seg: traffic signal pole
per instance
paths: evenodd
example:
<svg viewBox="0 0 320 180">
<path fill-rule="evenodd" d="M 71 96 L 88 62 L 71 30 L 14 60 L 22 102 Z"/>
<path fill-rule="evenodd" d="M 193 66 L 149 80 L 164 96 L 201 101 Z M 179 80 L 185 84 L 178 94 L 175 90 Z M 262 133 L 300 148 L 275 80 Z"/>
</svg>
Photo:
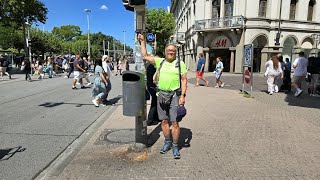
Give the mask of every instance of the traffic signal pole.
<svg viewBox="0 0 320 180">
<path fill-rule="evenodd" d="M 135 52 L 134 56 L 135 60 L 135 64 L 134 67 L 135 71 L 142 74 L 144 79 L 140 84 L 142 88 L 141 89 L 145 90 L 146 85 L 145 81 L 146 77 L 146 70 L 141 51 L 141 45 L 137 38 L 137 34 L 140 33 L 144 33 L 146 28 L 145 27 L 146 1 L 144 0 L 123 0 L 123 4 L 127 10 L 135 12 L 134 13 L 134 20 L 136 36 L 135 37 Z M 146 116 L 147 112 L 146 105 L 146 100 L 144 95 L 143 97 L 144 107 L 139 115 L 135 116 L 135 147 L 136 149 L 141 150 L 145 148 L 147 144 L 148 141 L 147 136 L 147 123 Z"/>
</svg>

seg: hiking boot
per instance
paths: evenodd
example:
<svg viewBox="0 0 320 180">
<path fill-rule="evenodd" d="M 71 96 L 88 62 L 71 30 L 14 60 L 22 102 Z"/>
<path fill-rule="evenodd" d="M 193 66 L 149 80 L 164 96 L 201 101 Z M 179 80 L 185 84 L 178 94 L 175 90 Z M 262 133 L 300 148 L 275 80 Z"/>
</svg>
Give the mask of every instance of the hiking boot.
<svg viewBox="0 0 320 180">
<path fill-rule="evenodd" d="M 180 159 L 181 158 L 179 150 L 178 144 L 174 144 L 173 143 L 172 148 L 174 159 Z"/>
<path fill-rule="evenodd" d="M 164 145 L 160 152 L 161 154 L 165 154 L 166 153 L 170 150 L 172 142 L 173 141 L 165 141 Z"/>
</svg>

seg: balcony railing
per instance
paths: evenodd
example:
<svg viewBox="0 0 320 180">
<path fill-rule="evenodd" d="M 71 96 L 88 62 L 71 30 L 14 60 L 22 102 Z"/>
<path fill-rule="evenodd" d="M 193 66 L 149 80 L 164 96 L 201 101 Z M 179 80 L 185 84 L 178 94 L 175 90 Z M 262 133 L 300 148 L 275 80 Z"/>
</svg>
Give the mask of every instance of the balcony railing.
<svg viewBox="0 0 320 180">
<path fill-rule="evenodd" d="M 233 16 L 231 17 L 227 17 L 211 19 L 199 20 L 195 21 L 195 31 L 202 31 L 219 29 L 224 28 L 242 28 L 244 25 L 244 20 L 243 16 Z"/>
</svg>

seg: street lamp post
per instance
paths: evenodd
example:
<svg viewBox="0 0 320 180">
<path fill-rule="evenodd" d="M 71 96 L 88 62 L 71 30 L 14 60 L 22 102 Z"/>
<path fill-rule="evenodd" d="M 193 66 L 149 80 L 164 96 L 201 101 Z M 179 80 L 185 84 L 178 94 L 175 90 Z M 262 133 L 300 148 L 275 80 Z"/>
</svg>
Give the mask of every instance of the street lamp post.
<svg viewBox="0 0 320 180">
<path fill-rule="evenodd" d="M 318 57 L 318 44 L 320 41 L 320 34 L 312 34 L 311 36 L 315 43 L 315 47 L 316 49 L 315 53 L 315 57 Z"/>
<path fill-rule="evenodd" d="M 31 24 L 29 24 L 28 18 L 26 23 L 25 23 L 27 26 L 27 42 L 26 40 L 28 52 L 30 64 L 31 68 L 32 66 L 32 59 L 31 44 L 31 39 L 30 32 Z M 31 70 L 30 79 L 32 75 L 32 67 Z"/>
<path fill-rule="evenodd" d="M 124 56 L 126 53 L 126 31 L 122 31 L 124 32 Z"/>
<path fill-rule="evenodd" d="M 88 52 L 87 53 L 88 57 L 92 57 L 89 55 L 91 54 L 90 47 L 90 30 L 89 17 L 89 13 L 92 11 L 90 9 L 86 9 L 83 11 L 87 13 L 87 17 L 88 29 Z"/>
</svg>

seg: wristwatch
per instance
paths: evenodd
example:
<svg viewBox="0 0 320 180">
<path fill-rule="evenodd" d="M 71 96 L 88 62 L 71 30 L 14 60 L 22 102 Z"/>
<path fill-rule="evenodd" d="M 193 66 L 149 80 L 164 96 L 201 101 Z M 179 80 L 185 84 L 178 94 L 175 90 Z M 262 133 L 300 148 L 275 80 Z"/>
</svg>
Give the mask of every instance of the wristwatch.
<svg viewBox="0 0 320 180">
<path fill-rule="evenodd" d="M 185 92 L 184 94 L 181 95 L 185 97 L 186 97 L 186 96 Z"/>
</svg>

